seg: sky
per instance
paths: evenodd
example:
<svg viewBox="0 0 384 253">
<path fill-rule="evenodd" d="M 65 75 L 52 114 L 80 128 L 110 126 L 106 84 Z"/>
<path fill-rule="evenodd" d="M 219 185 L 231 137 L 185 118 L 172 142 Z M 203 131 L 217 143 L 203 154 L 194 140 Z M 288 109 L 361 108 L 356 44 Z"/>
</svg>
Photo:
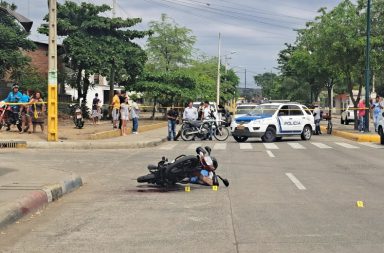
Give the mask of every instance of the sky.
<svg viewBox="0 0 384 253">
<path fill-rule="evenodd" d="M 125 18 L 141 17 L 143 21 L 134 28 L 144 30 L 148 28 L 148 22 L 159 20 L 162 12 L 174 19 L 177 24 L 189 28 L 197 38 L 197 42 L 195 46 L 197 53 L 212 56 L 218 56 L 218 35 L 221 34 L 221 46 L 222 64 L 227 64 L 228 68 L 233 68 L 240 77 L 240 87 L 245 87 L 245 79 L 247 87 L 256 87 L 252 76 L 266 72 L 276 72 L 278 52 L 284 48 L 284 43 L 294 43 L 296 36 L 295 29 L 304 28 L 306 22 L 315 19 L 319 8 L 324 7 L 330 10 L 340 2 L 340 0 L 204 0 L 116 0 L 116 15 Z M 47 0 L 7 0 L 18 5 L 18 12 L 34 21 L 31 35 L 31 39 L 42 42 L 47 42 L 48 38 L 36 32 L 37 27 L 42 23 L 42 19 L 48 10 Z M 112 5 L 113 0 L 72 0 L 77 3 L 84 2 Z M 146 41 L 140 41 L 138 43 L 144 45 Z M 60 4 L 65 0 L 58 0 Z M 110 12 L 104 15 L 112 15 Z"/>
</svg>

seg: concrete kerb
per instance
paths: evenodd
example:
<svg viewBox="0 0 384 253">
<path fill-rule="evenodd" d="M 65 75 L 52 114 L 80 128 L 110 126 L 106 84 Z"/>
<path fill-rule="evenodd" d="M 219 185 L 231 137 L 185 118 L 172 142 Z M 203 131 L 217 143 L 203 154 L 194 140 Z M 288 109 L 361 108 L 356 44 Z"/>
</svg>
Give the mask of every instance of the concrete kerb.
<svg viewBox="0 0 384 253">
<path fill-rule="evenodd" d="M 83 185 L 82 178 L 76 175 L 72 175 L 71 178 L 65 180 L 60 183 L 45 186 L 40 190 L 36 190 L 29 193 L 25 196 L 19 199 L 14 202 L 8 204 L 4 207 L 0 207 L 0 229 L 4 228 L 9 225 L 15 222 L 19 219 L 33 211 L 44 208 L 49 203 L 57 200 L 66 194 L 78 188 Z"/>
<path fill-rule="evenodd" d="M 332 133 L 332 135 L 355 141 L 358 142 L 371 142 L 380 143 L 380 137 L 379 135 L 367 134 L 363 134 L 353 133 L 345 131 L 337 130 L 333 130 Z M 324 132 L 326 132 L 326 127 L 321 126 L 321 130 Z"/>
</svg>

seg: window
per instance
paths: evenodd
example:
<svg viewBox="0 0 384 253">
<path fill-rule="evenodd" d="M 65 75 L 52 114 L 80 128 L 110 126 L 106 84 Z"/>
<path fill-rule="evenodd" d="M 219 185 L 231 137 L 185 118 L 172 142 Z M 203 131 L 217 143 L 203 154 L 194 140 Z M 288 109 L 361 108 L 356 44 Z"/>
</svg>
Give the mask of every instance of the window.
<svg viewBox="0 0 384 253">
<path fill-rule="evenodd" d="M 298 116 L 303 115 L 303 111 L 302 110 L 299 106 L 295 105 L 290 105 L 289 107 L 289 111 L 291 116 Z"/>
<path fill-rule="evenodd" d="M 288 116 L 289 114 L 289 109 L 287 105 L 283 106 L 282 106 L 279 111 L 278 116 Z"/>
<path fill-rule="evenodd" d="M 94 84 L 96 85 L 100 84 L 100 75 L 98 74 L 94 74 Z"/>
<path fill-rule="evenodd" d="M 311 111 L 306 107 L 304 105 L 303 108 L 305 111 L 307 115 L 312 115 Z"/>
</svg>

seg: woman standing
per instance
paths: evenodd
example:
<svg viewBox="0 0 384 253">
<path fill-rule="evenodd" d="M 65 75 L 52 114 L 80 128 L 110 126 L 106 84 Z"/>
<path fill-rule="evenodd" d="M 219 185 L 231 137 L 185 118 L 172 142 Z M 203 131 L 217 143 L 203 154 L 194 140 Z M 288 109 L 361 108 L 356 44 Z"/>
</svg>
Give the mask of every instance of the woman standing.
<svg viewBox="0 0 384 253">
<path fill-rule="evenodd" d="M 125 97 L 124 103 L 121 104 L 121 108 L 120 111 L 122 123 L 121 130 L 121 135 L 123 136 L 127 135 L 126 131 L 127 123 L 128 119 L 129 121 L 129 97 Z"/>
<path fill-rule="evenodd" d="M 46 110 L 44 102 L 39 91 L 36 91 L 31 101 L 30 100 L 30 104 L 32 115 L 33 133 L 37 132 L 36 131 L 36 125 L 40 125 L 41 130 L 43 133 L 44 129 L 44 114 Z"/>
</svg>

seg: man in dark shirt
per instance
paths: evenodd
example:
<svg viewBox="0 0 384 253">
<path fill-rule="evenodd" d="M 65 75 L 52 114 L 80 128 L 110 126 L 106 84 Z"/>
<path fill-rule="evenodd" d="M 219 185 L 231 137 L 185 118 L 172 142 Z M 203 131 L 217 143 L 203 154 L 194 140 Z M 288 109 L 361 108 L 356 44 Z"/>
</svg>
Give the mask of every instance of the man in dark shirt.
<svg viewBox="0 0 384 253">
<path fill-rule="evenodd" d="M 92 116 L 93 124 L 96 125 L 98 121 L 101 114 L 99 103 L 100 103 L 100 99 L 98 97 L 98 93 L 96 93 L 94 98 L 92 102 Z"/>
<path fill-rule="evenodd" d="M 178 113 L 176 109 L 172 107 L 167 113 L 168 125 L 168 141 L 170 141 L 175 140 L 176 134 L 176 122 L 178 115 Z"/>
</svg>

